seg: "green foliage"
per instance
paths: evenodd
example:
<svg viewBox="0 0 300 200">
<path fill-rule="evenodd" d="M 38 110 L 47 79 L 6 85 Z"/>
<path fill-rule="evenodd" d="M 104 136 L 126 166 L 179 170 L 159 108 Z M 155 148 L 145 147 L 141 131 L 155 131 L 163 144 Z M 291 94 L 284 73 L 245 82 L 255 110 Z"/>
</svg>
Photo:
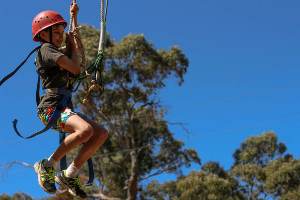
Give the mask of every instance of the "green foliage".
<svg viewBox="0 0 300 200">
<path fill-rule="evenodd" d="M 160 185 L 156 182 L 153 182 L 147 186 L 147 191 L 144 193 L 145 199 L 163 199 L 186 200 L 236 200 L 240 200 L 244 199 L 242 195 L 238 190 L 238 183 L 232 178 L 216 163 L 211 162 L 203 167 L 202 171 L 198 172 L 191 172 L 188 176 L 179 178 L 175 183 L 175 181 L 166 183 Z"/>
<path fill-rule="evenodd" d="M 10 198 L 7 194 L 3 194 L 0 196 L 0 200 L 11 200 L 11 196 Z"/>
<path fill-rule="evenodd" d="M 226 200 L 241 199 L 241 197 L 238 193 L 236 189 L 237 183 L 232 179 L 228 179 L 220 177 L 218 175 L 211 173 L 208 174 L 204 173 L 198 173 L 192 172 L 189 176 L 185 178 L 180 180 L 177 185 L 177 189 L 181 194 L 179 198 L 182 200 L 187 199 L 191 200 L 195 199 L 204 200 L 217 200 L 222 199 Z"/>
<path fill-rule="evenodd" d="M 227 172 L 218 164 L 220 163 L 214 162 L 207 162 L 209 163 L 205 163 L 202 167 L 202 169 L 201 167 L 203 173 L 206 174 L 213 174 L 218 176 L 219 177 L 223 178 L 227 178 L 228 176 Z"/>
<path fill-rule="evenodd" d="M 178 200 L 178 198 L 177 198 L 180 194 L 177 189 L 176 186 L 176 181 L 172 181 L 162 184 L 160 184 L 155 180 L 150 183 L 147 186 L 143 192 L 142 190 L 142 195 L 141 193 L 142 199 L 155 200 L 162 200 L 169 199 Z"/>
<path fill-rule="evenodd" d="M 300 187 L 298 186 L 299 187 L 295 190 L 291 190 L 286 193 L 281 195 L 280 198 L 280 200 L 299 200 L 300 198 Z"/>
<path fill-rule="evenodd" d="M 217 162 L 209 162 L 203 165 L 200 172 L 192 172 L 187 176 L 178 178 L 176 181 L 160 184 L 153 182 L 149 184 L 144 193 L 144 199 L 151 199 L 200 200 L 207 200 L 211 199 L 218 200 L 244 199 L 251 200 L 265 200 L 269 199 L 288 200 L 298 200 L 300 192 L 300 161 L 295 159 L 290 155 L 286 153 L 286 148 L 284 144 L 280 143 L 274 133 L 265 133 L 259 136 L 249 138 L 241 144 L 241 147 L 235 151 L 235 163 L 229 171 L 225 171 Z"/>
<path fill-rule="evenodd" d="M 273 194 L 274 196 L 278 197 L 290 193 L 291 196 L 291 192 L 296 191 L 297 191 L 300 185 L 300 161 L 289 158 L 287 159 L 279 159 L 272 162 L 265 168 L 266 174 L 267 174 L 265 184 L 266 191 Z"/>
<path fill-rule="evenodd" d="M 256 137 L 252 137 L 248 138 L 245 142 L 241 144 L 240 148 L 236 150 L 234 154 L 235 162 L 232 168 L 231 172 L 234 177 L 239 181 L 241 189 L 246 197 L 251 200 L 257 199 L 264 198 L 268 196 L 272 196 L 272 194 L 268 194 L 265 188 L 265 182 L 269 174 L 267 174 L 265 168 L 274 160 L 283 158 L 284 154 L 286 151 L 286 146 L 283 144 L 278 142 L 276 135 L 272 132 L 268 132 Z"/>
<path fill-rule="evenodd" d="M 276 135 L 272 132 L 268 132 L 259 137 L 251 137 L 246 140 L 246 142 L 242 143 L 241 147 L 237 150 L 236 150 L 234 154 L 235 164 L 233 165 L 244 164 L 255 164 L 263 167 L 264 166 L 271 160 L 276 158 L 281 157 L 286 150 L 286 146 L 282 143 L 278 143 Z"/>
<path fill-rule="evenodd" d="M 234 166 L 231 171 L 231 174 L 239 181 L 241 190 L 242 190 L 245 195 L 246 196 L 250 199 L 259 199 L 259 197 L 263 192 L 264 191 L 263 184 L 266 175 L 262 167 L 255 164 L 241 164 Z"/>
<path fill-rule="evenodd" d="M 9 195 L 5 194 L 0 195 L 0 200 L 32 200 L 32 199 L 29 195 L 22 193 L 15 193 L 11 198 Z"/>
</svg>

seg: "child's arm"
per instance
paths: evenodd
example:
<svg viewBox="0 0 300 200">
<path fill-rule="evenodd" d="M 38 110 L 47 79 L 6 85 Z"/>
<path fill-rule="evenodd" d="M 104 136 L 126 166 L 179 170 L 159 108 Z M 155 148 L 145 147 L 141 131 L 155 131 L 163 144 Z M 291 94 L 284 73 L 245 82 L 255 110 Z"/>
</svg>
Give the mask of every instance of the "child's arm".
<svg viewBox="0 0 300 200">
<path fill-rule="evenodd" d="M 81 47 L 81 43 L 80 39 L 81 38 L 76 35 L 78 22 L 77 21 L 78 8 L 77 4 L 72 4 L 70 8 L 70 14 L 73 20 L 72 21 L 72 26 L 74 30 L 68 35 L 67 34 L 66 42 L 70 44 L 71 50 L 71 58 L 66 57 L 68 56 L 64 56 L 60 57 L 57 61 L 57 64 L 61 67 L 74 74 L 79 74 L 81 71 L 81 65 L 83 54 L 82 56 Z"/>
</svg>

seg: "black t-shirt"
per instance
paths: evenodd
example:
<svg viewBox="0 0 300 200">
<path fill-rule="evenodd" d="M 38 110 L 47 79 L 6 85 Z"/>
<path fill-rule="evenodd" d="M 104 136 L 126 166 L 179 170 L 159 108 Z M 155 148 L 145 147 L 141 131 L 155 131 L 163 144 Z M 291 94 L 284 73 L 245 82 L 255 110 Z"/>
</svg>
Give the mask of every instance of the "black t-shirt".
<svg viewBox="0 0 300 200">
<path fill-rule="evenodd" d="M 42 83 L 42 87 L 45 89 L 55 88 L 59 88 L 70 89 L 68 84 L 70 77 L 70 73 L 67 71 L 59 67 L 57 63 L 58 59 L 62 56 L 66 56 L 62 52 L 58 50 L 58 48 L 53 45 L 49 43 L 44 43 L 38 51 L 36 59 L 36 67 L 41 79 Z M 39 105 L 38 104 L 38 109 L 42 109 L 46 108 L 50 106 L 56 106 L 62 98 L 61 94 L 50 93 L 46 93 L 43 97 Z"/>
</svg>

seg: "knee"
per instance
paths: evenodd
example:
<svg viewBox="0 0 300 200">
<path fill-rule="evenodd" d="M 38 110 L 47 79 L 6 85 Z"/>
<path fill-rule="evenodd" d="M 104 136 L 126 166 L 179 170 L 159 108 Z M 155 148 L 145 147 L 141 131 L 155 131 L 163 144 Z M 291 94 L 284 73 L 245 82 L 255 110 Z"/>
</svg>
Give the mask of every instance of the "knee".
<svg viewBox="0 0 300 200">
<path fill-rule="evenodd" d="M 80 134 L 78 136 L 80 139 L 80 141 L 85 142 L 87 142 L 92 136 L 94 132 L 93 127 L 91 125 L 87 124 L 83 126 L 82 126 L 80 130 Z"/>
<path fill-rule="evenodd" d="M 94 130 L 94 134 L 96 134 L 97 139 L 99 139 L 101 141 L 106 141 L 108 137 L 108 131 L 106 129 L 102 128 L 97 128 L 99 129 Z"/>
<path fill-rule="evenodd" d="M 102 138 L 105 140 L 107 139 L 109 135 L 107 130 L 103 128 L 101 134 Z"/>
</svg>

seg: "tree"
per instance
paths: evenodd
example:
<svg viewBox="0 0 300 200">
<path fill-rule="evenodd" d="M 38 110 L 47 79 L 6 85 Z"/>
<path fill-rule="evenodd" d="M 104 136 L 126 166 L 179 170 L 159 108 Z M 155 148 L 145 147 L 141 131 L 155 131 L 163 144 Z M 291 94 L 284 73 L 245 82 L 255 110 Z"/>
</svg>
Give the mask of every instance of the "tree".
<svg viewBox="0 0 300 200">
<path fill-rule="evenodd" d="M 282 157 L 283 155 L 286 151 L 286 146 L 282 143 L 278 142 L 277 136 L 272 132 L 267 132 L 257 137 L 252 137 L 248 138 L 245 142 L 241 144 L 240 148 L 235 151 L 234 156 L 234 166 L 241 164 L 255 164 L 259 166 L 265 166 L 272 160 Z"/>
<path fill-rule="evenodd" d="M 266 176 L 265 187 L 266 192 L 270 193 L 274 198 L 283 197 L 281 198 L 286 198 L 289 196 L 298 194 L 299 196 L 300 180 L 300 161 L 296 160 L 294 160 L 291 156 L 287 156 L 287 157 L 280 159 L 272 161 L 267 167 L 265 167 Z M 294 199 L 300 199 L 298 198 L 291 198 Z"/>
<path fill-rule="evenodd" d="M 149 178 L 167 172 L 180 174 L 182 166 L 188 166 L 193 162 L 200 164 L 200 160 L 196 152 L 191 149 L 185 149 L 183 142 L 175 139 L 169 128 L 169 123 L 164 118 L 166 111 L 159 101 L 158 93 L 161 88 L 165 87 L 166 80 L 171 77 L 176 77 L 180 86 L 183 82 L 188 66 L 188 60 L 178 47 L 173 47 L 169 50 L 157 50 L 147 41 L 143 35 L 128 35 L 118 43 L 107 38 L 105 57 L 105 68 L 103 75 L 104 90 L 100 96 L 88 96 L 86 104 L 80 104 L 80 100 L 87 96 L 87 91 L 90 85 L 89 80 L 85 81 L 76 98 L 78 108 L 98 122 L 105 123 L 105 127 L 109 130 L 111 134 L 109 140 L 94 158 L 96 175 L 101 178 L 101 184 L 103 191 L 112 196 L 116 196 L 121 198 L 136 199 L 138 192 L 143 189 L 139 184 L 144 180 Z M 88 63 L 91 63 L 97 52 L 98 31 L 93 28 L 84 25 L 81 30 L 81 34 L 86 51 Z"/>
<path fill-rule="evenodd" d="M 272 132 L 268 132 L 260 136 L 248 138 L 244 143 L 242 143 L 239 149 L 235 151 L 234 156 L 235 162 L 233 166 L 231 171 L 234 176 L 238 179 L 243 190 L 248 199 L 257 199 L 268 196 L 267 195 L 264 190 L 264 182 L 266 178 L 264 167 L 268 165 L 271 161 L 277 158 L 281 158 L 286 150 L 286 146 L 282 143 L 278 143 L 276 135 Z"/>
<path fill-rule="evenodd" d="M 235 164 L 232 168 L 231 172 L 237 179 L 240 183 L 242 190 L 247 198 L 248 199 L 299 199 L 300 175 L 300 165 L 299 160 L 295 160 L 292 155 L 286 153 L 286 146 L 282 143 L 278 142 L 276 135 L 271 131 L 260 136 L 247 139 L 235 153 L 234 156 L 235 160 Z"/>
<path fill-rule="evenodd" d="M 11 200 L 11 196 L 10 198 L 7 194 L 3 194 L 0 196 L 0 200 Z"/>
<path fill-rule="evenodd" d="M 5 194 L 0 195 L 0 200 L 32 200 L 32 198 L 26 194 L 22 193 L 15 193 L 11 198 L 9 195 Z"/>
<path fill-rule="evenodd" d="M 160 199 L 189 200 L 229 200 L 244 200 L 243 195 L 239 191 L 238 182 L 225 171 L 218 163 L 214 162 L 210 162 L 205 164 L 202 168 L 200 172 L 191 172 L 188 176 L 182 177 L 175 181 L 168 182 L 160 185 L 156 182 L 152 182 L 148 187 L 146 192 L 144 194 L 144 199 Z"/>
</svg>

